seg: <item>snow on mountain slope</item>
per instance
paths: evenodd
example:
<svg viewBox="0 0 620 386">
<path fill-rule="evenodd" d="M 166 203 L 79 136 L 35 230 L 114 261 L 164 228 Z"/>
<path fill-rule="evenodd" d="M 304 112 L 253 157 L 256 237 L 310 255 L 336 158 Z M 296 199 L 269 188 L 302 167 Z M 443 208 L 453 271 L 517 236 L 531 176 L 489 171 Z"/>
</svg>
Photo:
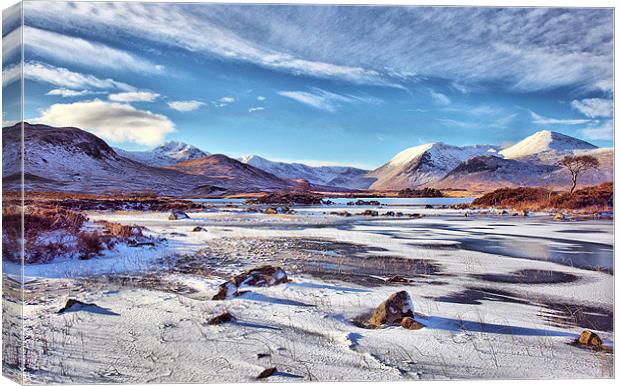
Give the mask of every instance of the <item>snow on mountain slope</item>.
<svg viewBox="0 0 620 386">
<path fill-rule="evenodd" d="M 553 131 L 544 130 L 536 132 L 532 135 L 527 137 L 514 145 L 500 151 L 500 153 L 504 158 L 513 159 L 521 159 L 533 157 L 543 160 L 547 158 L 555 158 L 554 156 L 573 152 L 577 150 L 587 150 L 596 149 L 597 147 L 587 142 Z"/>
<path fill-rule="evenodd" d="M 26 189 L 95 193 L 110 193 L 118 191 L 131 192 L 153 192 L 170 195 L 183 195 L 193 191 L 199 185 L 204 192 L 213 190 L 212 181 L 206 178 L 193 176 L 142 164 L 119 155 L 105 141 L 90 133 L 74 127 L 57 128 L 45 125 L 32 125 L 24 122 L 24 172 Z M 18 124 L 3 129 L 3 184 L 10 189 L 19 188 L 20 174 L 20 154 L 21 128 Z"/>
<path fill-rule="evenodd" d="M 211 154 L 193 146 L 185 143 L 173 141 L 169 141 L 149 151 L 129 151 L 118 148 L 113 148 L 117 153 L 125 157 L 148 165 L 161 167 L 165 166 L 169 166 L 179 162 L 200 158 Z"/>
<path fill-rule="evenodd" d="M 488 145 L 480 145 L 460 147 L 449 145 L 440 142 L 421 145 L 407 149 L 399 153 L 388 162 L 379 168 L 368 173 L 367 177 L 376 179 L 369 189 L 384 190 L 396 190 L 424 185 L 441 179 L 462 162 L 473 157 L 481 155 L 497 155 L 495 147 Z"/>
<path fill-rule="evenodd" d="M 371 181 L 364 178 L 365 174 L 369 171 L 357 168 L 342 166 L 322 166 L 314 167 L 299 163 L 290 163 L 271 161 L 256 155 L 252 155 L 240 158 L 241 162 L 251 165 L 284 179 L 305 179 L 311 184 L 353 189 L 363 189 L 369 186 Z"/>
</svg>

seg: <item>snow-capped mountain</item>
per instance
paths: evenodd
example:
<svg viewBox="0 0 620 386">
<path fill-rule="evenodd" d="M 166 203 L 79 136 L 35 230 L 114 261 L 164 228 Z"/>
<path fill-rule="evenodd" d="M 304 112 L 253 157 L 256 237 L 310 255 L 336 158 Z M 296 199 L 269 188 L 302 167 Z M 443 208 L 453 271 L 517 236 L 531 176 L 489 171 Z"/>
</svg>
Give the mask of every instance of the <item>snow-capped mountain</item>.
<svg viewBox="0 0 620 386">
<path fill-rule="evenodd" d="M 597 147 L 585 141 L 556 132 L 544 130 L 535 133 L 529 136 L 517 143 L 500 151 L 500 153 L 504 158 L 511 159 L 519 159 L 536 158 L 540 161 L 549 160 L 554 161 L 560 156 L 579 150 L 589 150 L 596 149 Z"/>
<path fill-rule="evenodd" d="M 388 162 L 377 169 L 368 173 L 367 177 L 376 179 L 369 188 L 377 190 L 396 190 L 420 186 L 440 180 L 465 160 L 482 155 L 497 155 L 496 147 L 488 145 L 481 145 L 458 147 L 439 142 L 431 143 L 409 148 L 399 153 Z"/>
<path fill-rule="evenodd" d="M 284 179 L 305 179 L 310 183 L 315 185 L 332 186 L 341 188 L 356 189 L 364 189 L 368 187 L 372 181 L 364 177 L 368 171 L 358 168 L 343 166 L 318 166 L 314 167 L 299 163 L 290 163 L 271 161 L 256 155 L 249 155 L 251 156 L 242 157 L 240 161 L 258 168 Z"/>
<path fill-rule="evenodd" d="M 90 193 L 109 193 L 117 191 L 132 192 L 153 192 L 171 195 L 182 195 L 194 192 L 199 185 L 204 193 L 215 189 L 211 184 L 212 180 L 146 165 L 121 156 L 103 140 L 88 132 L 74 127 L 64 127 L 60 128 L 43 125 L 32 125 L 24 122 L 24 174 L 26 189 L 32 189 L 50 191 L 66 191 Z M 21 123 L 10 127 L 3 128 L 3 182 L 7 188 L 19 187 L 21 170 L 20 161 Z"/>
<path fill-rule="evenodd" d="M 173 165 L 179 162 L 191 160 L 203 157 L 211 154 L 194 146 L 181 142 L 173 141 L 169 141 L 151 150 L 145 151 L 129 151 L 117 148 L 113 148 L 117 153 L 125 157 L 148 165 L 161 167 Z"/>
</svg>

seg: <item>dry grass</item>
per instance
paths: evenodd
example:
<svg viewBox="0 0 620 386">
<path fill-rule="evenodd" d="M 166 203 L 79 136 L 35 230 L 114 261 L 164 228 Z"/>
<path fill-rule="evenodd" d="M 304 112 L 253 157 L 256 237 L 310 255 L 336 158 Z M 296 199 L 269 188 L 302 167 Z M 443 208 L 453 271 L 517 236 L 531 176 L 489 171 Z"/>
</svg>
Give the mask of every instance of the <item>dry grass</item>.
<svg viewBox="0 0 620 386">
<path fill-rule="evenodd" d="M 542 188 L 521 187 L 517 188 L 502 188 L 486 194 L 473 201 L 471 205 L 475 207 L 483 207 L 506 208 L 521 210 L 569 210 L 587 212 L 591 213 L 596 212 L 613 210 L 613 183 L 607 182 L 600 185 L 588 187 L 574 191 L 572 194 L 568 192 L 557 192 Z"/>
</svg>

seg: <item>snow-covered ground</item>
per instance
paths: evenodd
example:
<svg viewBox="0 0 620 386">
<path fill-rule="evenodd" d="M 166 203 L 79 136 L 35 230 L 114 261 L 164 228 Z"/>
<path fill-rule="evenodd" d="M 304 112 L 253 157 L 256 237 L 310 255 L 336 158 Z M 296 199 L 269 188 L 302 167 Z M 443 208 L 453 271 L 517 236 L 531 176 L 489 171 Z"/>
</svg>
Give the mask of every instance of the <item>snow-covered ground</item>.
<svg viewBox="0 0 620 386">
<path fill-rule="evenodd" d="M 613 349 L 613 227 L 610 221 L 554 222 L 547 216 L 516 217 L 466 211 L 407 207 L 379 209 L 426 214 L 421 218 L 403 218 L 329 215 L 330 207 L 297 208 L 293 215 L 270 215 L 241 212 L 234 208 L 190 214 L 190 219 L 170 221 L 167 213 L 89 213 L 90 219 L 142 225 L 167 241 L 156 247 L 120 249 L 89 261 L 56 263 L 25 267 L 26 283 L 24 317 L 27 339 L 28 382 L 250 382 L 265 368 L 276 367 L 278 371 L 267 380 L 388 380 L 488 378 L 584 378 L 613 376 L 613 355 L 570 345 L 584 328 L 592 329 Z M 396 327 L 372 330 L 359 327 L 351 321 L 371 311 L 390 294 L 406 289 L 414 300 L 417 319 L 427 327 L 414 331 Z M 265 264 L 278 265 L 288 272 L 291 282 L 267 288 L 254 288 L 234 300 L 211 301 L 220 284 L 233 274 Z M 98 307 L 57 314 L 69 297 L 94 304 Z M 212 327 L 205 322 L 226 310 L 236 317 L 235 322 Z M 411 279 L 411 283 L 386 284 L 382 279 L 395 274 Z M 18 273 L 15 266 L 4 263 L 5 273 Z M 532 270 L 554 274 L 530 277 Z M 348 207 L 349 212 L 358 213 L 368 208 Z M 207 231 L 192 232 L 199 225 Z M 578 254 L 573 265 L 567 260 Z"/>
</svg>

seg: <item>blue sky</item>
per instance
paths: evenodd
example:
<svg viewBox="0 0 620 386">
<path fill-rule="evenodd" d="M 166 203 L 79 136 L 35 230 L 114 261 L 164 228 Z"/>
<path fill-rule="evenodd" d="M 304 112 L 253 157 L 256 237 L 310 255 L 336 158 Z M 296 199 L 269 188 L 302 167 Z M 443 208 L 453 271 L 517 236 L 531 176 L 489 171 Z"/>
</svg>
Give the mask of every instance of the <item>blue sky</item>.
<svg viewBox="0 0 620 386">
<path fill-rule="evenodd" d="M 255 6 L 131 3 L 24 3 L 25 78 L 25 119 L 55 125 L 73 125 L 95 133 L 112 145 L 132 150 L 147 149 L 167 140 L 185 141 L 208 151 L 235 156 L 257 154 L 272 159 L 322 164 L 343 164 L 375 168 L 406 147 L 437 141 L 460 145 L 484 143 L 506 145 L 544 128 L 572 135 L 601 146 L 613 146 L 613 46 L 612 11 L 608 9 L 532 9 L 298 6 Z M 18 56 L 19 29 L 4 36 L 4 85 L 9 91 L 16 73 L 9 60 Z"/>
</svg>

